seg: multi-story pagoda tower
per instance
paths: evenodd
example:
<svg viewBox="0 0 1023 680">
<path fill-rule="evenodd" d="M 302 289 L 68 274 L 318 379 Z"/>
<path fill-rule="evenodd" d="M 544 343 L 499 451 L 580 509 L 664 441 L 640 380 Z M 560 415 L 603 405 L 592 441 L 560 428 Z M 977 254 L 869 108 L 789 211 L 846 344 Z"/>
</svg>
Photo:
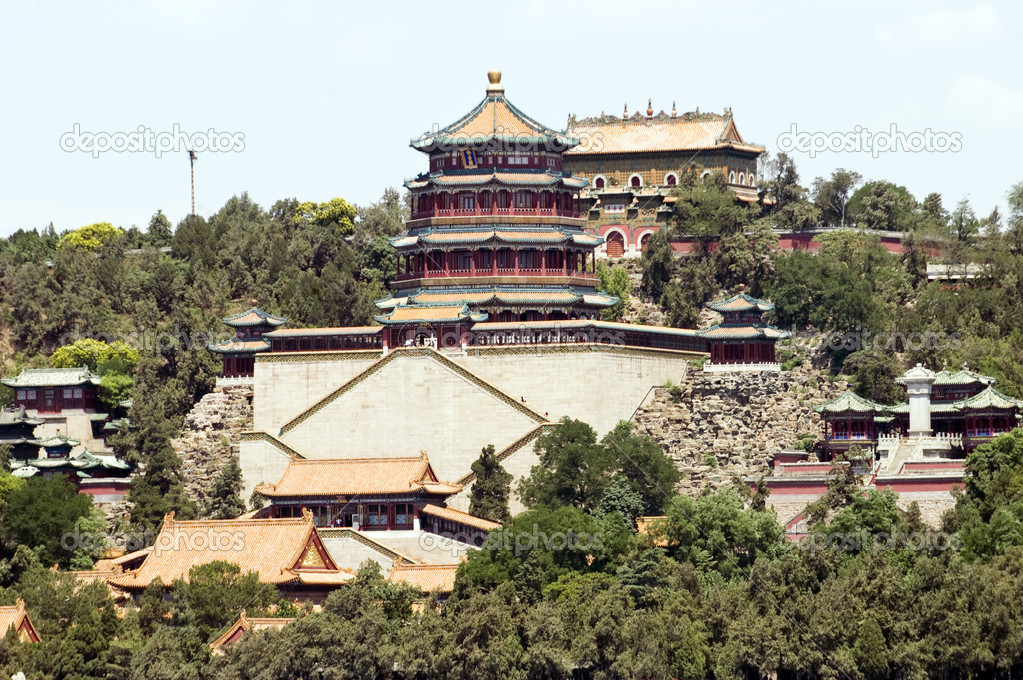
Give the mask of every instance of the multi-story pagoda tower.
<svg viewBox="0 0 1023 680">
<path fill-rule="evenodd" d="M 599 292 L 595 269 L 595 249 L 604 239 L 585 232 L 579 206 L 579 192 L 589 182 L 563 170 L 563 153 L 580 142 L 537 122 L 506 100 L 500 72 L 490 72 L 485 98 L 472 110 L 448 127 L 423 134 L 410 145 L 429 156 L 429 170 L 404 184 L 411 192 L 411 216 L 406 234 L 391 241 L 397 249 L 398 273 L 393 296 L 376 302 L 386 312 L 376 318 L 385 325 L 446 325 L 464 328 L 481 321 L 517 322 L 598 318 L 599 311 L 616 303 L 617 299 Z"/>
</svg>

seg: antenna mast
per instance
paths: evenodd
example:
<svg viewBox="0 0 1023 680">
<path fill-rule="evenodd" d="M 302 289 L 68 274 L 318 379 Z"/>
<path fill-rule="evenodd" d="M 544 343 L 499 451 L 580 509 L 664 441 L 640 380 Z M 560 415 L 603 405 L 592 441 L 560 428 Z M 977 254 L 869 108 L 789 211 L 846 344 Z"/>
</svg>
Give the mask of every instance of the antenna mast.
<svg viewBox="0 0 1023 680">
<path fill-rule="evenodd" d="M 191 149 L 188 150 L 190 163 L 191 181 L 191 215 L 195 215 L 195 202 L 194 179 L 194 163 L 197 158 L 196 153 Z"/>
</svg>

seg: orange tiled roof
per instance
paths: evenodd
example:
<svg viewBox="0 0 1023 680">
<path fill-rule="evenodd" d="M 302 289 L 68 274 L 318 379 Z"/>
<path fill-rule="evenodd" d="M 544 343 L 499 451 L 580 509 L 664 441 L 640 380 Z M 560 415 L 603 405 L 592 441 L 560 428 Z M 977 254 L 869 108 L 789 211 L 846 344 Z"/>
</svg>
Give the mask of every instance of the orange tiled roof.
<svg viewBox="0 0 1023 680">
<path fill-rule="evenodd" d="M 231 625 L 227 631 L 211 644 L 212 651 L 223 654 L 222 649 L 224 644 L 240 639 L 244 633 L 269 629 L 279 629 L 295 620 L 294 618 L 247 617 L 244 609 L 238 619 Z"/>
<path fill-rule="evenodd" d="M 39 642 L 40 638 L 27 613 L 24 602 L 19 599 L 14 606 L 0 606 L 0 636 L 5 635 L 10 628 L 14 628 L 21 642 Z"/>
<path fill-rule="evenodd" d="M 299 496 L 340 496 L 406 493 L 424 491 L 449 495 L 462 490 L 460 486 L 439 481 L 426 457 L 344 459 L 291 460 L 279 483 L 256 487 L 256 491 L 266 497 L 275 498 Z"/>
<path fill-rule="evenodd" d="M 695 119 L 660 117 L 652 119 L 637 117 L 628 120 L 610 119 L 605 122 L 582 121 L 569 127 L 568 135 L 584 140 L 582 144 L 566 151 L 566 155 L 580 155 L 672 151 L 684 151 L 732 146 L 759 153 L 763 148 L 746 144 L 736 129 L 731 117 L 712 114 L 704 114 Z"/>
<path fill-rule="evenodd" d="M 390 318 L 394 321 L 408 321 L 442 319 L 461 319 L 464 315 L 464 305 L 451 305 L 453 306 L 417 307 L 402 307 L 395 309 Z"/>
<path fill-rule="evenodd" d="M 495 522 L 474 516 L 456 509 L 438 506 L 433 504 L 429 504 L 423 507 L 422 513 L 450 521 L 459 523 L 479 529 L 488 531 L 501 527 L 500 523 Z"/>
<path fill-rule="evenodd" d="M 445 594 L 450 594 L 454 587 L 458 564 L 441 565 L 429 564 L 407 564 L 399 561 L 395 563 L 388 577 L 389 581 L 393 583 L 405 582 L 417 588 L 422 592 L 427 594 L 436 591 Z"/>
<path fill-rule="evenodd" d="M 263 583 L 278 584 L 305 582 L 301 575 L 313 575 L 316 571 L 330 583 L 354 578 L 353 574 L 337 569 L 329 559 L 325 562 L 316 552 L 320 545 L 310 513 L 298 519 L 274 519 L 175 521 L 171 512 L 165 519 L 152 551 L 138 568 L 107 580 L 115 586 L 131 589 L 143 588 L 157 578 L 167 587 L 177 579 L 188 580 L 189 571 L 194 567 L 218 560 L 237 564 L 244 572 L 255 571 Z"/>
<path fill-rule="evenodd" d="M 492 290 L 481 292 L 454 292 L 450 293 L 428 292 L 421 293 L 415 296 L 416 302 L 426 304 L 434 304 L 442 302 L 448 302 L 479 303 L 486 302 L 494 298 L 495 294 Z"/>
</svg>

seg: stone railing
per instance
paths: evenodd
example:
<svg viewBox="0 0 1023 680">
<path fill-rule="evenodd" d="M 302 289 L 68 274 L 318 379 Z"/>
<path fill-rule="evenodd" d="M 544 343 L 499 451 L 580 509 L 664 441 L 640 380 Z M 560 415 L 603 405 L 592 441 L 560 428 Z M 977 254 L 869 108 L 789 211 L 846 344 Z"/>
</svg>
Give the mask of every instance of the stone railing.
<svg viewBox="0 0 1023 680">
<path fill-rule="evenodd" d="M 218 377 L 215 384 L 218 388 L 222 387 L 245 386 L 252 386 L 254 379 L 252 376 L 237 376 L 235 377 Z"/>
<path fill-rule="evenodd" d="M 714 364 L 709 361 L 704 363 L 703 368 L 704 372 L 781 372 L 780 363 L 774 362 L 750 363 L 728 363 Z"/>
</svg>

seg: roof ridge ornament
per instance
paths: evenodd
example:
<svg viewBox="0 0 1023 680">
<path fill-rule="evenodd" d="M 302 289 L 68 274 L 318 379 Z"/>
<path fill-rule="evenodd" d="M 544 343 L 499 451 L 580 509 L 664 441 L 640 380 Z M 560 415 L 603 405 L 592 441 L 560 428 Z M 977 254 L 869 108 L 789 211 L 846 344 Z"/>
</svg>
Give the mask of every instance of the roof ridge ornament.
<svg viewBox="0 0 1023 680">
<path fill-rule="evenodd" d="M 502 72 L 498 70 L 492 70 L 487 73 L 489 83 L 486 91 L 488 97 L 493 96 L 503 96 L 504 92 L 504 88 L 501 82 Z"/>
</svg>

